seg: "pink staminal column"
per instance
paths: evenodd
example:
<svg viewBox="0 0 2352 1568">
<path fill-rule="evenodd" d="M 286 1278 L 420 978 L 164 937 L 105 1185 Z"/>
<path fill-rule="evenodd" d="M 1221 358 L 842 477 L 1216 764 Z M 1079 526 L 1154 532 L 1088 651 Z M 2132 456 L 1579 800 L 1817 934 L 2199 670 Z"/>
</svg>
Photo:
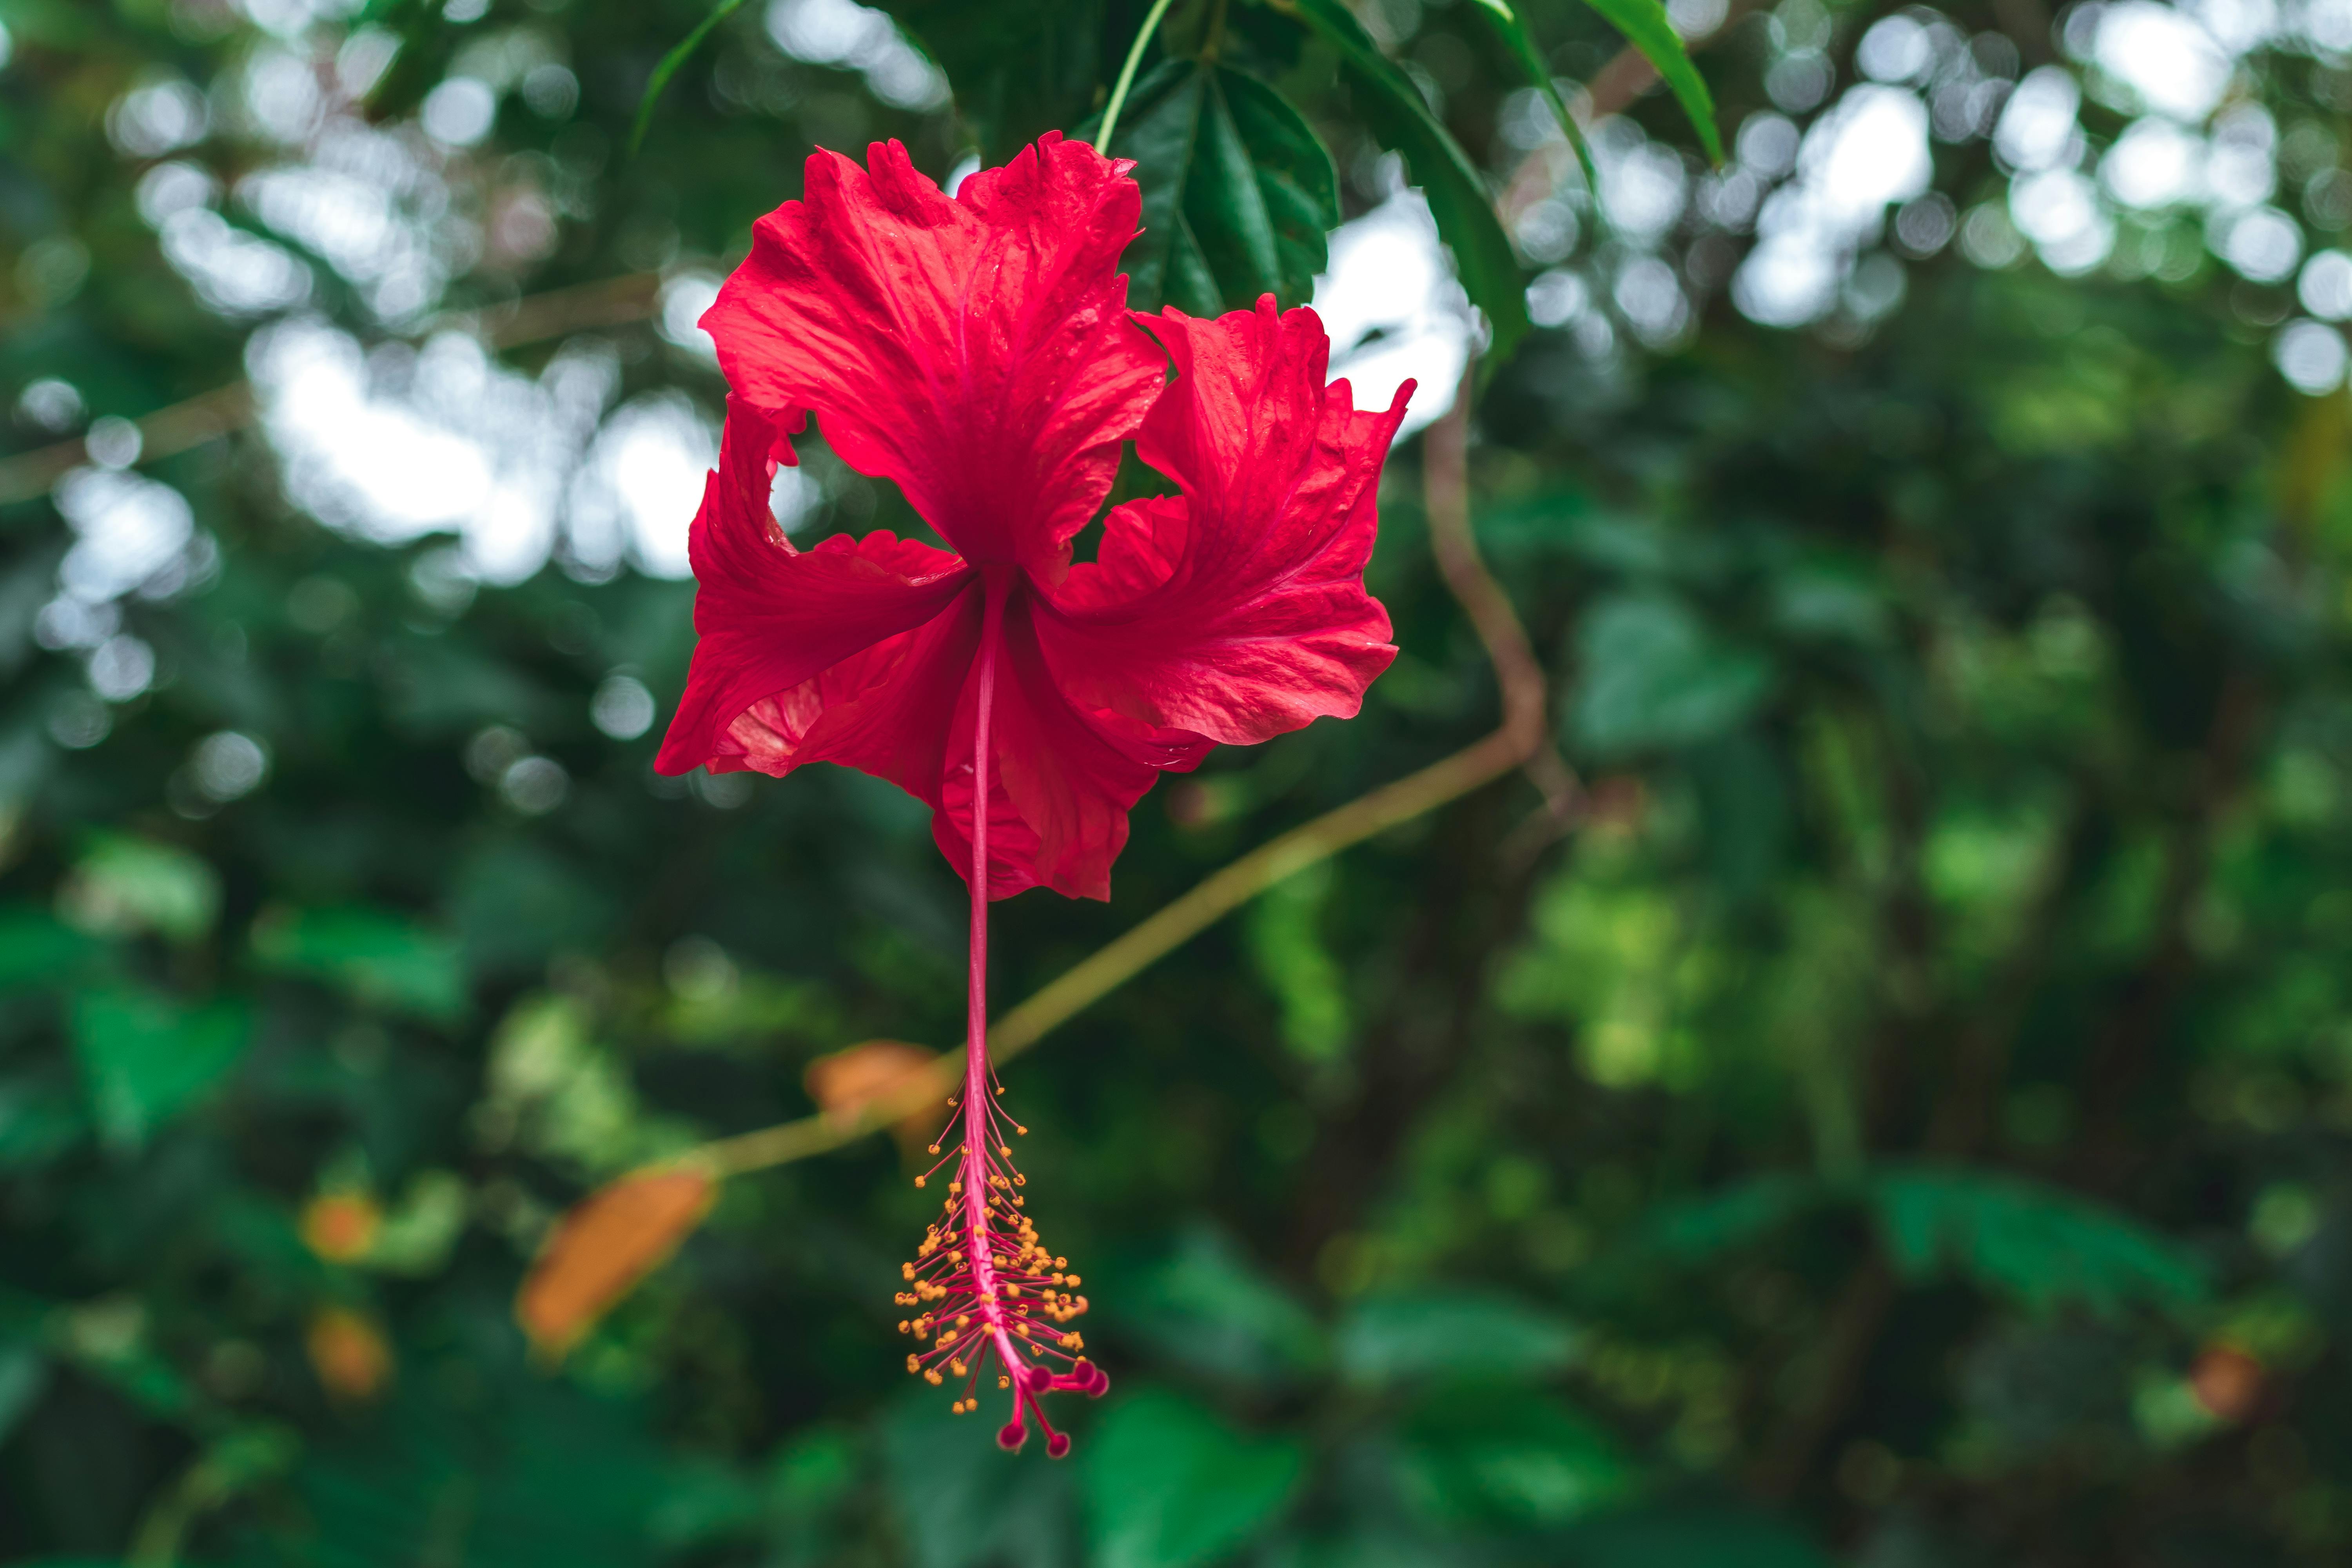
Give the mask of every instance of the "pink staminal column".
<svg viewBox="0 0 2352 1568">
<path fill-rule="evenodd" d="M 898 1304 L 920 1309 L 899 1328 L 929 1348 L 908 1355 L 908 1370 L 937 1386 L 951 1377 L 964 1385 L 951 1407 L 958 1415 L 978 1409 L 978 1387 L 992 1357 L 998 1367 L 997 1386 L 1013 1392 L 1012 1416 L 997 1434 L 999 1446 L 1013 1451 L 1024 1444 L 1031 1417 L 1045 1433 L 1048 1456 L 1061 1458 L 1069 1449 L 1069 1437 L 1050 1426 L 1041 1396 L 1060 1390 L 1098 1396 L 1109 1386 L 1107 1375 L 1083 1354 L 1083 1337 L 1066 1325 L 1088 1308 L 1066 1258 L 1050 1253 L 1025 1211 L 1024 1178 L 1013 1165 L 999 1121 L 1021 1134 L 1027 1129 L 1001 1116 L 995 1102 L 1002 1090 L 988 1058 L 986 987 L 989 812 L 992 720 L 1004 593 L 1003 583 L 991 573 L 974 677 L 976 690 L 968 884 L 971 900 L 966 1070 L 962 1089 L 933 1155 L 961 1129 L 961 1142 L 915 1182 L 920 1188 L 951 1159 L 955 1167 L 940 1219 L 929 1226 L 916 1260 L 903 1266 Z"/>
</svg>

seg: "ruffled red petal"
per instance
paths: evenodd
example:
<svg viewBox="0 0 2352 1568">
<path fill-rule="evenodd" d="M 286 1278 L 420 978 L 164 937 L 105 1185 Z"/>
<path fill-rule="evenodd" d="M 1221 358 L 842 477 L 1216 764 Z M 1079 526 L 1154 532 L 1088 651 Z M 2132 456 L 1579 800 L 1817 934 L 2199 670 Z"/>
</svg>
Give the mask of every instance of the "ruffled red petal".
<svg viewBox="0 0 2352 1568">
<path fill-rule="evenodd" d="M 1171 309 L 1149 321 L 1174 361 L 1177 375 L 1137 434 L 1138 455 L 1180 485 L 1181 496 L 1129 503 L 1112 511 L 1097 563 L 1073 567 L 1037 621 L 1038 639 L 1057 686 L 1076 708 L 1231 744 L 1260 742 L 1326 716 L 1353 716 L 1369 684 L 1395 657 L 1387 613 L 1361 584 L 1377 529 L 1376 499 L 1381 465 L 1412 386 L 1408 382 L 1385 413 L 1356 412 L 1348 383 L 1326 384 L 1328 342 L 1318 317 L 1305 307 L 1278 315 L 1270 295 L 1254 310 L 1201 321 Z"/>
<path fill-rule="evenodd" d="M 779 452 L 790 454 L 783 430 L 756 409 L 730 398 L 719 468 L 711 474 L 689 537 L 691 562 L 698 582 L 695 617 L 698 638 L 684 695 L 656 761 L 658 770 L 677 774 L 707 764 L 721 771 L 747 766 L 781 773 L 798 763 L 797 740 L 778 749 L 773 736 L 796 733 L 793 721 L 779 713 L 766 741 L 757 721 L 747 736 L 735 733 L 740 717 L 757 704 L 774 710 L 780 703 L 814 721 L 813 696 L 822 675 L 836 685 L 873 680 L 874 656 L 941 615 L 977 577 L 973 568 L 949 552 L 880 531 L 857 539 L 835 535 L 806 552 L 797 551 L 776 527 L 769 500 Z"/>
<path fill-rule="evenodd" d="M 1049 671 L 1039 643 L 1035 596 L 1016 591 L 1004 610 L 992 713 L 989 894 L 996 900 L 1040 884 L 1069 897 L 1108 899 L 1110 868 L 1129 837 L 1128 812 L 1162 772 L 1192 769 L 1212 746 L 1200 734 L 1156 729 L 1074 709 Z M 935 840 L 952 866 L 969 867 L 972 748 L 977 688 L 966 691 L 947 751 L 951 765 L 932 826 Z"/>
<path fill-rule="evenodd" d="M 1164 383 L 1164 355 L 1129 319 L 1118 258 L 1136 234 L 1140 197 L 1124 163 L 1050 133 L 1003 167 L 971 174 L 952 199 L 914 167 L 897 141 L 868 148 L 868 167 L 823 150 L 807 160 L 804 198 L 786 204 L 754 225 L 752 250 L 703 318 L 734 391 L 772 413 L 812 408 L 832 449 L 856 470 L 897 481 L 918 513 L 973 562 L 1017 562 L 1043 582 L 1059 581 L 1072 536 L 1096 513 L 1114 477 L 1120 449 Z"/>
</svg>

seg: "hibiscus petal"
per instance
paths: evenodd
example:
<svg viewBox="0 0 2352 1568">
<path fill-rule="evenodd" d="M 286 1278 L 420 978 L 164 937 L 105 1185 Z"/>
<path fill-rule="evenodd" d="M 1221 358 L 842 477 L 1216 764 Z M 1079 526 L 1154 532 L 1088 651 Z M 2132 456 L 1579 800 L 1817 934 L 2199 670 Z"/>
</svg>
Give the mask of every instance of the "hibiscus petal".
<svg viewBox="0 0 2352 1568">
<path fill-rule="evenodd" d="M 740 717 L 755 705 L 789 698 L 806 710 L 804 689 L 818 675 L 938 617 L 976 577 L 972 569 L 950 553 L 880 531 L 858 539 L 835 535 L 805 553 L 795 550 L 776 527 L 769 500 L 779 449 L 789 452 L 781 428 L 753 407 L 730 398 L 719 468 L 711 474 L 689 537 L 690 557 L 698 583 L 695 618 L 699 636 L 684 695 L 656 762 L 658 770 L 677 774 L 704 764 L 781 772 L 792 765 L 770 747 L 762 752 L 731 732 Z M 846 668 L 835 682 L 871 681 L 869 660 Z"/>
<path fill-rule="evenodd" d="M 1111 512 L 1097 563 L 1073 567 L 1038 621 L 1039 642 L 1058 687 L 1076 708 L 1230 743 L 1255 743 L 1326 716 L 1353 716 L 1370 682 L 1395 658 L 1386 611 L 1361 585 L 1375 532 L 1380 469 L 1412 387 L 1408 382 L 1386 413 L 1356 412 L 1345 381 L 1326 384 L 1328 340 L 1311 309 L 1277 314 L 1270 295 L 1254 310 L 1201 321 L 1170 309 L 1150 323 L 1166 345 L 1178 374 L 1137 433 L 1138 455 L 1178 483 L 1181 495 L 1129 503 Z"/>
<path fill-rule="evenodd" d="M 1126 163 L 1050 133 L 1003 167 L 972 174 L 951 199 L 912 166 L 898 142 L 870 146 L 867 168 L 824 150 L 807 160 L 804 199 L 787 203 L 754 225 L 752 250 L 702 319 L 735 391 L 769 411 L 813 408 L 834 451 L 859 472 L 897 481 L 916 510 L 971 560 L 1021 563 L 1044 582 L 1059 581 L 1072 536 L 1095 514 L 1114 479 L 1120 448 L 1164 384 L 1164 355 L 1129 318 L 1118 258 L 1135 235 L 1140 201 Z"/>
<path fill-rule="evenodd" d="M 1034 597 L 1016 591 L 1004 608 L 992 712 L 989 894 L 996 900 L 1040 884 L 1069 897 L 1108 898 L 1110 867 L 1128 839 L 1128 812 L 1163 771 L 1189 771 L 1212 746 L 1197 734 L 1160 731 L 1118 721 L 1101 721 L 1072 708 L 1046 667 L 1034 620 Z M 947 757 L 960 760 L 950 771 L 933 826 L 934 838 L 951 864 L 965 871 L 971 862 L 971 751 L 977 699 L 976 680 L 960 704 Z"/>
</svg>

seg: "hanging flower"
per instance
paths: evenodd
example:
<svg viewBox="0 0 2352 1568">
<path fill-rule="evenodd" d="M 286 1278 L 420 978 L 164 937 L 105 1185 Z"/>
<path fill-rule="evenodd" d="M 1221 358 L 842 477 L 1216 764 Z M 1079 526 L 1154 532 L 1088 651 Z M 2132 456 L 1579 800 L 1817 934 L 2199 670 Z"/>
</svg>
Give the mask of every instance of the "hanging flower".
<svg viewBox="0 0 2352 1568">
<path fill-rule="evenodd" d="M 986 902 L 1036 886 L 1102 900 L 1135 803 L 1161 772 L 1191 770 L 1215 743 L 1255 743 L 1326 716 L 1349 717 L 1394 653 L 1385 610 L 1363 590 L 1381 467 L 1411 387 L 1384 413 L 1356 412 L 1346 383 L 1326 384 L 1328 341 L 1312 310 L 1259 308 L 1212 321 L 1129 313 L 1118 259 L 1136 234 L 1140 199 L 1127 163 L 1050 133 L 1003 167 L 971 175 L 950 199 L 892 142 L 872 146 L 867 167 L 824 151 L 808 159 L 804 195 L 759 221 L 751 250 L 705 317 L 730 389 L 721 454 L 690 535 L 700 641 L 657 767 L 785 773 L 809 762 L 836 762 L 891 781 L 933 807 L 933 837 L 973 890 L 966 1077 L 948 1133 L 949 1195 L 905 1281 L 917 1373 L 967 1383 L 957 1409 L 971 1409 L 991 1363 L 1014 1405 L 999 1440 L 1017 1447 L 1034 1414 L 1056 1456 L 1068 1443 L 1045 1423 L 1038 1394 L 1107 1386 L 1068 1322 L 1086 1309 L 1076 1275 L 1037 1238 L 1006 1143 L 984 1046 Z M 951 551 L 880 531 L 796 550 L 775 525 L 770 490 L 811 412 L 837 457 L 862 474 L 892 480 Z M 1111 509 L 1093 562 L 1074 562 L 1073 541 L 1103 509 L 1127 440 L 1177 491 Z"/>
</svg>

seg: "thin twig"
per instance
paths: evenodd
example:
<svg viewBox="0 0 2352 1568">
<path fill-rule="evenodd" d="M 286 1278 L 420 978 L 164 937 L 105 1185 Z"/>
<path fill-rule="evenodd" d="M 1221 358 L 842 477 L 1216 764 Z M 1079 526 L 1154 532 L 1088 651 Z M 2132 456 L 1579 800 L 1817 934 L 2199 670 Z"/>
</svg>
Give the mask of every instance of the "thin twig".
<svg viewBox="0 0 2352 1568">
<path fill-rule="evenodd" d="M 1476 373 L 1475 355 L 1466 363 L 1452 409 L 1430 426 L 1423 438 L 1424 503 L 1433 556 L 1450 590 L 1469 616 L 1495 667 L 1503 706 L 1503 728 L 1527 748 L 1526 773 L 1546 800 L 1545 816 L 1556 834 L 1570 822 L 1580 795 L 1575 775 L 1547 738 L 1547 687 L 1541 667 L 1508 597 L 1479 555 L 1470 521 L 1467 464 L 1468 416 Z"/>
</svg>

